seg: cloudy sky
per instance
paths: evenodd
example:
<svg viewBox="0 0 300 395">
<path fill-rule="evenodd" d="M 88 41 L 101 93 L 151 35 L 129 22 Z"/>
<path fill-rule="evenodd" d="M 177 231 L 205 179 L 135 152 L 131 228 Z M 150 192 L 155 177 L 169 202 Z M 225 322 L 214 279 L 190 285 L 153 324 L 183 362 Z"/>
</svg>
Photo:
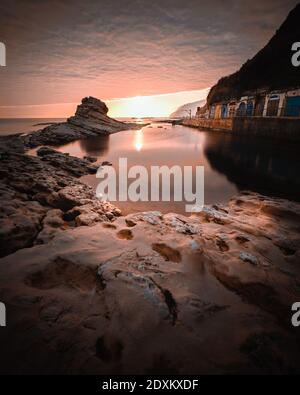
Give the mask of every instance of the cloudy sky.
<svg viewBox="0 0 300 395">
<path fill-rule="evenodd" d="M 257 0 L 245 1 L 225 0 L 76 0 L 54 1 L 38 0 L 0 0 L 0 42 L 5 42 L 7 49 L 7 67 L 0 67 L 0 116 L 60 116 L 83 97 L 90 95 L 106 100 L 131 97 L 167 94 L 183 92 L 182 100 L 176 101 L 176 105 L 194 100 L 195 93 L 213 85 L 221 77 L 233 72 L 265 45 L 298 1 L 290 0 Z M 116 109 L 113 115 L 120 115 Z"/>
</svg>

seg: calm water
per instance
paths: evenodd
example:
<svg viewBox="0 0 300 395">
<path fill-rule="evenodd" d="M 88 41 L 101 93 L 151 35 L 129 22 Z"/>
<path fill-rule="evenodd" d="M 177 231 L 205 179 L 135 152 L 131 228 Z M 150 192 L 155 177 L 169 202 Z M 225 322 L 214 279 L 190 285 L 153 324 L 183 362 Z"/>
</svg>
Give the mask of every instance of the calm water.
<svg viewBox="0 0 300 395">
<path fill-rule="evenodd" d="M 43 119 L 37 118 L 32 118 L 6 119 L 0 118 L 0 135 L 10 135 L 18 133 L 26 133 L 31 131 L 35 131 L 43 128 L 46 126 L 45 123 L 51 123 L 62 122 L 66 119 L 60 119 L 54 118 L 49 119 L 41 118 Z"/>
<path fill-rule="evenodd" d="M 0 118 L 0 136 L 10 135 L 20 133 L 27 133 L 32 131 L 36 131 L 45 127 L 50 124 L 55 123 L 65 122 L 67 120 L 64 118 Z M 153 121 L 153 118 L 145 118 L 141 119 L 133 118 L 118 118 L 119 121 L 127 123 L 141 123 L 145 124 Z M 155 118 L 155 121 L 159 121 L 159 118 Z"/>
<path fill-rule="evenodd" d="M 128 157 L 128 166 L 142 165 L 148 168 L 152 165 L 205 166 L 205 203 L 209 204 L 227 201 L 240 190 L 250 190 L 274 196 L 279 196 L 300 201 L 300 186 L 299 182 L 300 160 L 298 147 L 294 144 L 275 143 L 269 140 L 244 138 L 222 133 L 200 131 L 182 126 L 173 126 L 169 124 L 153 124 L 140 130 L 120 132 L 116 134 L 81 140 L 59 147 L 60 152 L 67 152 L 75 156 L 82 157 L 86 155 L 96 156 L 99 162 L 110 161 L 117 171 L 120 157 Z M 116 205 L 122 209 L 124 213 L 140 211 L 159 210 L 165 213 L 172 212 L 185 213 L 185 202 L 154 203 L 150 202 L 127 203 L 117 202 Z M 95 188 L 99 182 L 94 175 L 84 176 L 82 180 Z"/>
</svg>

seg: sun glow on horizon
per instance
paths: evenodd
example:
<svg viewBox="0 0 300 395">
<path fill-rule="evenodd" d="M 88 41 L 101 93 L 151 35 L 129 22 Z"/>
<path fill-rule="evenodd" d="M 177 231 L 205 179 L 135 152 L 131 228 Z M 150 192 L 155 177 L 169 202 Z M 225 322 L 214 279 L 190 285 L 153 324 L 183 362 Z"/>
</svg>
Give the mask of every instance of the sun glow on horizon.
<svg viewBox="0 0 300 395">
<path fill-rule="evenodd" d="M 139 96 L 115 99 L 110 99 L 106 100 L 101 98 L 107 105 L 109 109 L 108 116 L 115 118 L 127 118 L 168 117 L 182 105 L 206 99 L 209 89 L 203 89 L 201 90 L 187 91 L 165 94 L 160 94 L 149 96 Z M 27 105 L 5 106 L 0 106 L 0 118 L 67 118 L 73 115 L 79 103 L 54 103 L 56 104 Z"/>
<path fill-rule="evenodd" d="M 209 91 L 209 88 L 201 90 L 181 92 L 148 96 L 137 96 L 129 98 L 109 100 L 107 103 L 109 108 L 109 115 L 113 117 L 132 117 L 136 118 L 159 117 L 168 117 L 172 113 L 177 110 L 178 107 L 182 105 L 200 100 L 206 99 Z"/>
</svg>

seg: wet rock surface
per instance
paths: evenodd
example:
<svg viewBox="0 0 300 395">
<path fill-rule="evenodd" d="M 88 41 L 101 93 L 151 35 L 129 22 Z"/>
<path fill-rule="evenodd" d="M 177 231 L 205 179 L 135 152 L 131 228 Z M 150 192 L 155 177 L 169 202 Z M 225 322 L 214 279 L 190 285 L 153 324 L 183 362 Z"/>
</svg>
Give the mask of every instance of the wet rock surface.
<svg viewBox="0 0 300 395">
<path fill-rule="evenodd" d="M 300 360 L 299 345 L 299 329 L 291 327 L 291 307 L 300 297 L 300 237 L 299 233 L 300 205 L 283 200 L 245 193 L 233 199 L 225 206 L 208 207 L 204 212 L 188 218 L 177 214 L 163 215 L 159 212 L 141 213 L 116 218 L 112 224 L 104 215 L 102 224 L 93 222 L 93 201 L 89 195 L 84 198 L 64 191 L 63 195 L 76 205 L 72 210 L 51 209 L 44 218 L 45 229 L 38 237 L 45 243 L 21 250 L 0 260 L 0 300 L 5 301 L 10 315 L 9 328 L 5 328 L 0 339 L 1 355 L 1 371 L 25 373 L 124 373 L 173 373 L 178 374 L 223 373 L 299 373 Z M 51 228 L 60 228 L 65 217 L 88 225 L 90 218 L 93 225 L 62 230 L 52 237 Z"/>
<path fill-rule="evenodd" d="M 4 256 L 21 248 L 30 247 L 35 244 L 47 242 L 58 233 L 71 227 L 82 226 L 90 226 L 98 222 L 107 221 L 112 221 L 120 215 L 120 211 L 111 204 L 95 200 L 95 195 L 92 188 L 80 182 L 79 177 L 88 174 L 94 174 L 97 170 L 97 166 L 87 159 L 81 159 L 60 153 L 49 147 L 42 147 L 37 152 L 37 157 L 31 156 L 11 150 L 1 154 L 0 159 L 1 168 L 0 173 L 0 197 L 1 201 L 0 214 L 0 256 Z"/>
</svg>

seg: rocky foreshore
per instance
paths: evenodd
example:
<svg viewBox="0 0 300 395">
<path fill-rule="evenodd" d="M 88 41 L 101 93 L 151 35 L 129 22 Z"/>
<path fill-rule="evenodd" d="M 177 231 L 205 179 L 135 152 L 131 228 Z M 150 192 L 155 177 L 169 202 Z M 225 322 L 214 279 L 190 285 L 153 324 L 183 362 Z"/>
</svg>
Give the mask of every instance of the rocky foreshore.
<svg viewBox="0 0 300 395">
<path fill-rule="evenodd" d="M 66 142 L 98 135 L 113 133 L 122 130 L 136 128 L 137 124 L 128 124 L 117 121 L 107 116 L 108 109 L 103 101 L 89 97 L 84 99 L 77 109 L 75 116 L 69 118 L 66 123 L 54 124 L 36 132 L 0 137 L 0 195 L 1 199 L 0 218 L 1 231 L 0 236 L 0 257 L 20 249 L 48 241 L 61 230 L 83 225 L 89 226 L 101 221 L 112 221 L 122 212 L 112 205 L 95 200 L 92 188 L 80 182 L 79 178 L 84 175 L 96 173 L 98 166 L 92 163 L 97 160 L 93 158 L 78 159 L 45 146 L 58 145 Z M 29 149 L 39 147 L 36 157 L 25 154 Z"/>
<path fill-rule="evenodd" d="M 200 215 L 189 218 L 174 214 L 163 215 L 158 212 L 140 213 L 118 218 L 113 222 L 105 217 L 89 228 L 84 222 L 72 227 L 61 208 L 54 208 L 45 213 L 44 208 L 36 200 L 30 203 L 41 217 L 45 228 L 36 237 L 37 242 L 0 260 L 0 299 L 6 303 L 9 325 L 1 333 L 1 372 L 30 373 L 77 373 L 81 374 L 122 373 L 229 373 L 299 373 L 299 330 L 291 326 L 291 307 L 300 297 L 300 272 L 299 268 L 300 248 L 299 227 L 300 205 L 251 194 L 244 194 L 233 199 L 225 206 L 207 207 Z M 74 209 L 92 216 L 92 198 L 85 204 Z M 73 205 L 73 190 L 64 194 Z"/>
<path fill-rule="evenodd" d="M 12 151 L 1 154 L 0 187 L 1 204 L 0 213 L 0 256 L 4 256 L 21 248 L 30 247 L 36 244 L 47 242 L 58 232 L 81 225 L 90 225 L 102 221 L 111 221 L 121 214 L 120 210 L 110 204 L 94 199 L 94 192 L 92 188 L 81 182 L 78 178 L 86 174 L 95 174 L 98 166 L 92 163 L 94 158 L 81 159 L 60 153 L 50 148 L 42 147 L 37 152 L 37 157 Z"/>
<path fill-rule="evenodd" d="M 176 214 L 163 215 L 159 212 L 137 213 L 124 217 L 114 205 L 96 200 L 92 189 L 80 181 L 80 176 L 96 173 L 94 158 L 79 159 L 46 147 L 39 148 L 36 156 L 26 155 L 21 141 L 4 139 L 0 145 L 1 160 L 0 181 L 1 204 L 0 219 L 0 301 L 6 303 L 8 326 L 1 329 L 0 346 L 1 352 L 0 373 L 77 373 L 81 374 L 126 373 L 196 374 L 207 373 L 299 373 L 300 359 L 300 330 L 291 326 L 291 306 L 300 299 L 300 204 L 245 192 L 225 204 L 206 207 L 202 213 L 188 217 Z"/>
</svg>

